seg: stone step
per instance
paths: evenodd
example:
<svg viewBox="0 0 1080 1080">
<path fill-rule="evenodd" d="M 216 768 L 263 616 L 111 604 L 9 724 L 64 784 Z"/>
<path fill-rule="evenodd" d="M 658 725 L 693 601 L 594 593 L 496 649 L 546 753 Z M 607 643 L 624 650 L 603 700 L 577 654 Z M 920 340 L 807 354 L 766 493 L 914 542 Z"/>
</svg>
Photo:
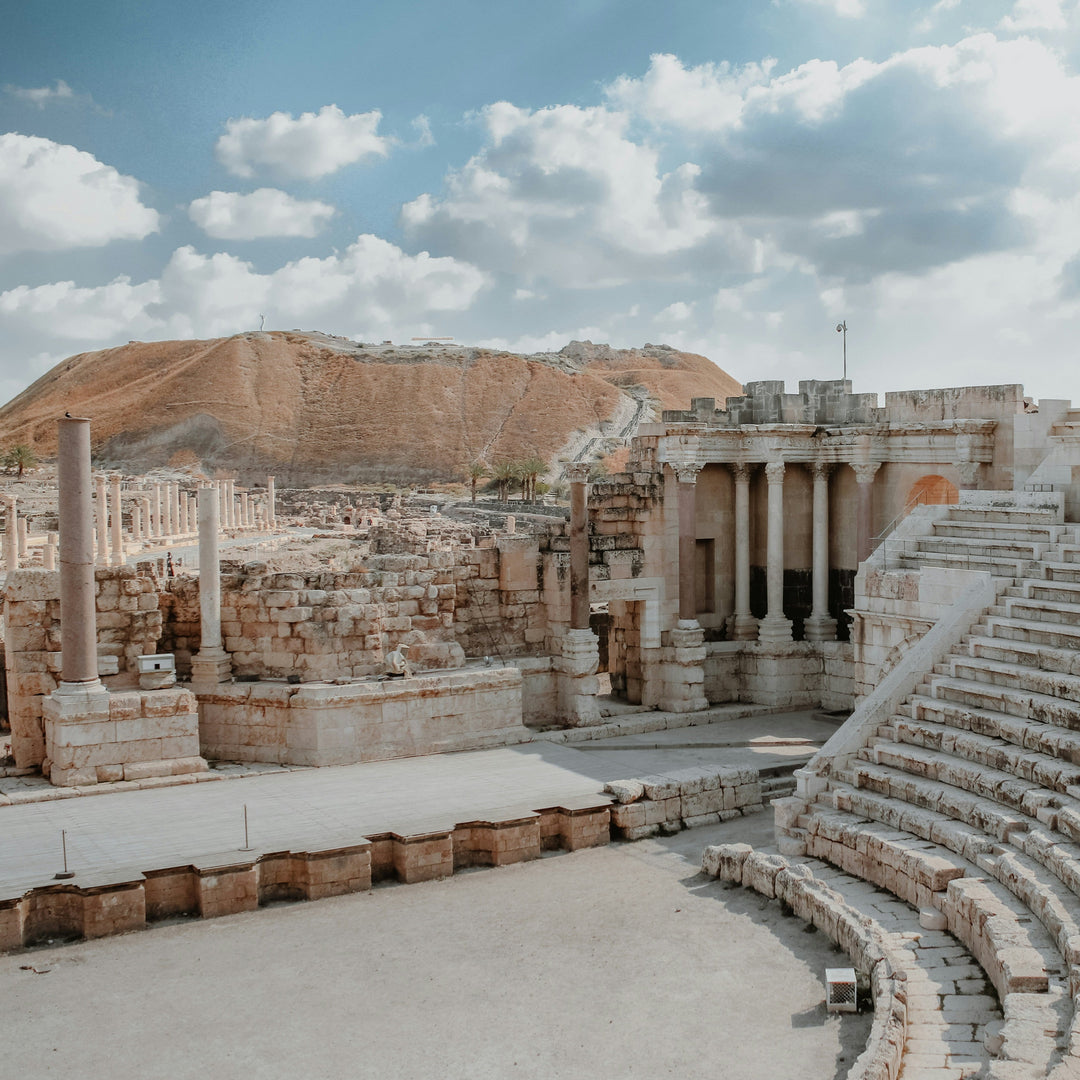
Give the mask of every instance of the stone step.
<svg viewBox="0 0 1080 1080">
<path fill-rule="evenodd" d="M 998 507 L 983 509 L 964 507 L 951 507 L 946 520 L 953 521 L 989 522 L 996 523 L 1031 523 L 1064 524 L 1063 511 L 1050 508 L 1029 508 Z"/>
<path fill-rule="evenodd" d="M 911 547 L 920 552 L 955 553 L 976 558 L 1039 560 L 1046 551 L 1048 544 L 1014 538 L 1008 539 L 980 539 L 972 537 L 959 538 L 935 535 L 930 537 L 920 537 L 910 542 Z"/>
<path fill-rule="evenodd" d="M 1022 540 L 1045 544 L 1055 544 L 1077 541 L 1076 532 L 1073 526 L 1046 523 L 1005 523 L 995 520 L 986 520 L 978 522 L 958 521 L 947 518 L 933 524 L 934 535 L 960 538 L 985 539 Z"/>
<path fill-rule="evenodd" d="M 934 675 L 928 681 L 925 692 L 928 697 L 1025 718 L 1072 729 L 1080 729 L 1080 714 L 1075 703 L 1044 694 L 943 676 Z"/>
<path fill-rule="evenodd" d="M 1000 640 L 1010 641 L 1014 640 L 1031 644 L 1039 644 L 1062 648 L 1080 648 L 1080 627 L 1069 624 L 1054 624 L 1043 621 L 1023 619 L 995 614 L 984 617 L 980 624 L 987 635 Z"/>
<path fill-rule="evenodd" d="M 1080 676 L 1044 670 L 1022 664 L 969 655 L 953 654 L 943 664 L 935 665 L 935 673 L 975 682 L 1034 692 L 1065 700 L 1080 702 Z"/>
<path fill-rule="evenodd" d="M 1080 626 L 1080 604 L 1051 600 L 1044 600 L 1022 597 L 1003 597 L 1002 602 L 1007 617 L 1028 622 L 1044 622 L 1072 626 Z"/>
<path fill-rule="evenodd" d="M 972 635 L 965 640 L 964 645 L 970 655 L 1008 663 L 1013 663 L 1048 671 L 1053 671 L 1080 676 L 1080 652 L 1072 649 L 980 635 Z"/>
<path fill-rule="evenodd" d="M 1015 593 L 1010 589 L 1006 593 L 1040 601 L 1061 602 L 1080 606 L 1080 577 L 1075 581 L 1047 579 L 1027 579 L 1020 583 Z M 1076 569 L 1080 572 L 1080 564 Z"/>
<path fill-rule="evenodd" d="M 898 716 L 893 719 L 893 728 L 901 720 L 923 720 L 959 731 L 967 731 L 1007 741 L 1024 749 L 1052 756 L 1073 764 L 1080 764 L 1080 732 L 1034 720 L 1014 716 L 997 711 L 950 703 L 927 696 L 914 695 L 907 706 L 911 716 Z"/>
<path fill-rule="evenodd" d="M 916 551 L 897 553 L 896 558 L 901 568 L 920 569 L 924 566 L 987 571 L 994 576 L 1014 579 L 1030 576 L 1036 564 L 1029 560 L 1016 559 L 1012 560 L 965 554 L 916 550 Z"/>
<path fill-rule="evenodd" d="M 1074 562 L 1055 561 L 1047 558 L 1042 563 L 1042 567 L 1045 578 L 1052 581 L 1080 581 L 1080 563 Z"/>
<path fill-rule="evenodd" d="M 898 718 L 894 720 L 895 742 L 958 757 L 1042 786 L 1065 795 L 1069 787 L 1080 784 L 1080 766 L 1051 754 L 1040 753 L 996 736 L 961 730 L 931 720 Z M 1071 750 L 1080 758 L 1080 736 Z"/>
<path fill-rule="evenodd" d="M 966 791 L 946 783 L 921 777 L 886 765 L 858 761 L 853 763 L 851 771 L 855 787 L 891 797 L 918 807 L 935 811 L 945 816 L 964 823 L 998 840 L 1007 840 L 1012 833 L 1025 831 L 1033 822 L 1030 816 L 1010 809 L 995 800 Z"/>
</svg>

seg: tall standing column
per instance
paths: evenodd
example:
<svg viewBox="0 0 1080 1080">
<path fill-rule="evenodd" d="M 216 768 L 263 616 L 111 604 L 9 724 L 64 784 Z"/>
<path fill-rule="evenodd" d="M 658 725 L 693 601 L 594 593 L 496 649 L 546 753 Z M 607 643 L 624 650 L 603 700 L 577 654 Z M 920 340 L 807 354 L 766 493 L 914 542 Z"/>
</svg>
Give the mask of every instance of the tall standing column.
<svg viewBox="0 0 1080 1080">
<path fill-rule="evenodd" d="M 201 635 L 199 652 L 192 658 L 192 690 L 205 692 L 231 678 L 231 661 L 222 646 L 221 623 L 221 600 L 218 540 L 220 521 L 219 494 L 211 487 L 200 488 L 198 504 L 199 544 L 199 587 Z"/>
<path fill-rule="evenodd" d="M 694 462 L 672 464 L 678 483 L 678 530 L 679 622 L 697 624 L 696 566 L 696 479 L 702 465 Z"/>
<path fill-rule="evenodd" d="M 25 558 L 28 554 L 29 526 L 29 519 L 25 516 L 21 516 L 17 518 L 17 549 L 20 560 Z"/>
<path fill-rule="evenodd" d="M 107 566 L 109 562 L 108 535 L 107 483 L 104 475 L 99 475 L 96 479 L 96 525 L 97 561 L 99 565 Z"/>
<path fill-rule="evenodd" d="M 750 469 L 746 463 L 733 464 L 735 505 L 735 590 L 733 620 L 730 637 L 734 640 L 752 640 L 757 637 L 758 621 L 750 612 L 750 534 L 749 491 Z"/>
<path fill-rule="evenodd" d="M 570 485 L 570 592 L 571 596 L 570 627 L 574 630 L 588 630 L 590 626 L 590 604 L 588 519 L 587 514 L 587 487 L 589 468 L 586 462 L 576 462 L 567 466 L 566 475 Z"/>
<path fill-rule="evenodd" d="M 185 493 L 181 492 L 178 495 L 179 519 L 179 529 L 181 534 L 185 536 L 189 534 L 189 523 L 187 497 Z"/>
<path fill-rule="evenodd" d="M 132 524 L 132 538 L 136 543 L 142 540 L 142 514 L 140 505 L 137 503 L 131 508 Z"/>
<path fill-rule="evenodd" d="M 59 695 L 102 689 L 98 678 L 97 661 L 94 561 L 94 528 L 89 419 L 65 418 L 58 421 L 58 451 L 61 654 L 61 684 L 55 693 Z M 101 495 L 102 480 L 98 489 Z"/>
<path fill-rule="evenodd" d="M 767 463 L 765 469 L 768 488 L 768 522 L 767 545 L 767 613 L 759 627 L 759 640 L 776 643 L 790 641 L 792 637 L 792 622 L 785 617 L 783 607 L 784 575 L 784 537 L 783 484 L 785 465 L 782 460 Z"/>
<path fill-rule="evenodd" d="M 871 555 L 873 547 L 873 483 L 876 472 L 880 466 L 880 462 L 851 463 L 856 475 L 857 491 L 856 521 L 857 525 L 857 559 L 860 564 Z"/>
<path fill-rule="evenodd" d="M 268 528 L 273 530 L 276 526 L 275 495 L 275 477 L 270 474 L 267 478 L 267 509 L 266 509 Z"/>
<path fill-rule="evenodd" d="M 172 482 L 167 482 L 164 491 L 165 504 L 164 513 L 167 535 L 174 536 L 178 534 L 178 519 L 176 498 L 177 492 L 177 485 Z"/>
<path fill-rule="evenodd" d="M 805 638 L 810 641 L 836 640 L 836 620 L 830 617 L 828 607 L 829 539 L 828 481 L 832 466 L 816 461 L 812 466 L 813 481 L 812 540 L 813 563 L 812 586 L 812 612 L 805 622 Z"/>
<path fill-rule="evenodd" d="M 3 540 L 3 551 L 5 570 L 9 572 L 18 568 L 19 564 L 18 549 L 17 496 L 6 496 L 4 500 L 5 508 L 5 530 Z"/>
<path fill-rule="evenodd" d="M 111 562 L 115 565 L 122 565 L 124 561 L 124 554 L 122 532 L 121 481 L 119 475 L 114 475 L 111 479 Z"/>
<path fill-rule="evenodd" d="M 242 527 L 247 528 L 250 526 L 249 513 L 250 502 L 248 493 L 241 493 L 241 523 Z"/>
<path fill-rule="evenodd" d="M 152 509 L 152 500 L 148 497 L 144 497 L 141 501 L 143 510 L 142 517 L 142 538 L 144 541 L 152 538 L 153 534 Z"/>
<path fill-rule="evenodd" d="M 43 569 L 50 571 L 55 570 L 56 564 L 57 542 L 58 538 L 56 533 L 48 532 L 46 538 L 46 542 L 43 548 Z"/>
<path fill-rule="evenodd" d="M 162 488 L 160 482 L 154 482 L 151 495 L 153 520 L 152 529 L 152 536 L 159 539 L 165 535 L 162 517 Z"/>
</svg>

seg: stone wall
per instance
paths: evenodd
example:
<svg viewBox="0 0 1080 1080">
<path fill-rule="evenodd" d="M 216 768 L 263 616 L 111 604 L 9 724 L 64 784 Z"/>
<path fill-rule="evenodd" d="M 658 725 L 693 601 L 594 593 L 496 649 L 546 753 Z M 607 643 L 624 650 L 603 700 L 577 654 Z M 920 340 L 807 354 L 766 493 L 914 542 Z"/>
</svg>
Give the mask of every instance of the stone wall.
<svg viewBox="0 0 1080 1080">
<path fill-rule="evenodd" d="M 4 591 L 4 632 L 9 712 L 12 735 L 12 753 L 19 768 L 40 766 L 45 758 L 42 700 L 58 686 L 61 666 L 59 591 L 59 571 L 22 569 L 9 573 Z M 99 658 L 114 658 L 118 674 L 102 679 L 107 687 L 118 688 L 135 685 L 136 656 L 157 653 L 162 624 L 154 579 L 136 574 L 135 570 L 127 566 L 95 569 L 98 652 Z"/>
</svg>

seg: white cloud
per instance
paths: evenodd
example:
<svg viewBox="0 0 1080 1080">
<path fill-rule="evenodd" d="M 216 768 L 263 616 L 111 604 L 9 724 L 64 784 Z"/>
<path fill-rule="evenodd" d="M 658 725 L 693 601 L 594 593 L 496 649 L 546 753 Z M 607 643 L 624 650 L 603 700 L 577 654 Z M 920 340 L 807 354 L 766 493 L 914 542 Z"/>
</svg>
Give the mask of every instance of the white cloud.
<svg viewBox="0 0 1080 1080">
<path fill-rule="evenodd" d="M 658 313 L 654 318 L 654 322 L 660 323 L 665 322 L 685 322 L 691 317 L 694 305 L 686 303 L 682 301 L 677 301 L 666 307 Z"/>
<path fill-rule="evenodd" d="M 420 114 L 411 121 L 411 125 L 417 133 L 417 138 L 413 145 L 417 148 L 425 148 L 435 145 L 435 140 L 431 130 L 429 118 L 425 114 Z"/>
<path fill-rule="evenodd" d="M 137 181 L 102 163 L 88 153 L 38 137 L 9 133 L 0 135 L 0 256 L 26 251 L 55 251 L 83 247 L 98 247 L 117 239 L 141 239 L 159 228 L 159 213 L 141 203 Z"/>
<path fill-rule="evenodd" d="M 208 235 L 216 238 L 246 240 L 268 237 L 315 237 L 336 212 L 332 205 L 316 200 L 299 200 L 278 189 L 261 188 L 248 194 L 215 191 L 192 202 L 188 209 L 189 217 Z"/>
<path fill-rule="evenodd" d="M 376 134 L 382 116 L 379 111 L 347 115 L 335 105 L 327 105 L 317 113 L 306 112 L 294 119 L 290 113 L 276 112 L 264 119 L 244 118 L 227 120 L 225 134 L 219 137 L 215 148 L 218 159 L 228 171 L 240 177 L 249 178 L 262 168 L 283 176 L 311 180 L 330 174 L 345 166 L 374 157 L 386 157 L 394 140 Z"/>
<path fill-rule="evenodd" d="M 1062 9 L 1064 0 L 1016 0 L 1011 14 L 1004 17 L 999 24 L 1001 28 L 1010 31 L 1041 30 L 1057 30 L 1066 28 L 1066 19 Z"/>
<path fill-rule="evenodd" d="M 259 315 L 265 313 L 270 327 L 308 326 L 340 333 L 360 327 L 365 339 L 388 337 L 395 327 L 412 326 L 426 313 L 464 311 L 488 283 L 485 275 L 473 267 L 450 258 L 433 258 L 425 252 L 410 256 L 387 241 L 363 234 L 341 254 L 296 260 L 267 273 L 258 273 L 251 264 L 225 252 L 204 256 L 188 245 L 175 251 L 158 279 L 135 284 L 124 276 L 100 287 L 79 287 L 69 280 L 35 287 L 20 286 L 0 294 L 0 332 L 16 344 L 78 341 L 83 349 L 137 339 L 227 336 L 259 325 Z"/>
<path fill-rule="evenodd" d="M 47 86 L 38 88 L 25 88 L 9 85 L 4 87 L 6 92 L 39 108 L 43 108 L 48 104 L 60 102 L 72 102 L 75 96 L 71 87 L 63 79 L 58 79 L 54 87 Z"/>
<path fill-rule="evenodd" d="M 857 18 L 863 16 L 866 12 L 865 0 L 800 0 L 800 2 L 830 9 L 835 15 L 848 18 Z"/>
<path fill-rule="evenodd" d="M 478 340 L 475 344 L 481 348 L 503 350 L 526 355 L 538 353 L 556 353 L 572 341 L 608 342 L 610 335 L 606 329 L 590 325 L 571 331 L 560 331 L 554 330 L 538 335 L 522 335 L 515 338 L 503 337 L 494 337 Z"/>
</svg>

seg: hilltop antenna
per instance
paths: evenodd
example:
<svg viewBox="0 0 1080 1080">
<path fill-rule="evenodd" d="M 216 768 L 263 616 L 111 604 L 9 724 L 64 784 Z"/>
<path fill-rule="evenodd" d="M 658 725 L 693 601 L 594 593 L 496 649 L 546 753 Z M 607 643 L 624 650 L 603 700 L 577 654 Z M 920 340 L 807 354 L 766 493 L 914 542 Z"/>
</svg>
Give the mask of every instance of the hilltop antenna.
<svg viewBox="0 0 1080 1080">
<path fill-rule="evenodd" d="M 846 320 L 836 326 L 837 333 L 843 333 L 843 377 L 845 381 L 847 377 L 846 352 L 846 337 L 847 329 Z"/>
<path fill-rule="evenodd" d="M 260 331 L 262 333 L 265 319 L 265 315 L 260 314 Z"/>
</svg>

